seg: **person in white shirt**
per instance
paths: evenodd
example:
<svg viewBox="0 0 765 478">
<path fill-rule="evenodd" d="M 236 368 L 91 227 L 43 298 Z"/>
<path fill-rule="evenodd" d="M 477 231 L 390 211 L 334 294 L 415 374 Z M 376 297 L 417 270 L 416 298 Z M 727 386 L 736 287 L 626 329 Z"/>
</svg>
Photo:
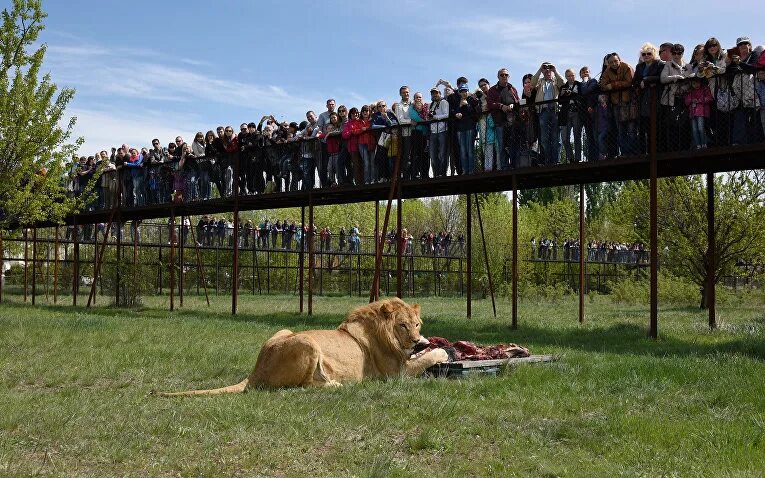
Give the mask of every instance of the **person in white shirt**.
<svg viewBox="0 0 765 478">
<path fill-rule="evenodd" d="M 402 126 L 401 131 L 400 145 L 401 161 L 401 166 L 403 169 L 403 174 L 406 179 L 411 179 L 412 174 L 411 159 L 411 126 Z M 404 85 L 399 90 L 401 101 L 394 104 L 393 112 L 397 118 L 400 125 L 410 125 L 412 121 L 409 112 L 411 103 L 410 98 L 410 91 L 408 86 Z"/>
</svg>

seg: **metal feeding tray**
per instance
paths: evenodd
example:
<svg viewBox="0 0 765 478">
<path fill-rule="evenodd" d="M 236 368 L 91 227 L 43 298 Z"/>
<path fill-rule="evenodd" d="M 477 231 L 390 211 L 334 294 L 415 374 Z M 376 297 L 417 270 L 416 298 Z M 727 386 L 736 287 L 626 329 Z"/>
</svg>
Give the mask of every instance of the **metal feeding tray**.
<svg viewBox="0 0 765 478">
<path fill-rule="evenodd" d="M 453 378 L 458 378 L 476 374 L 482 374 L 497 375 L 502 368 L 508 365 L 531 363 L 550 362 L 555 360 L 554 356 L 550 355 L 533 355 L 528 357 L 524 357 L 490 360 L 468 360 L 448 362 L 437 364 L 428 368 L 425 372 L 425 376 Z"/>
</svg>

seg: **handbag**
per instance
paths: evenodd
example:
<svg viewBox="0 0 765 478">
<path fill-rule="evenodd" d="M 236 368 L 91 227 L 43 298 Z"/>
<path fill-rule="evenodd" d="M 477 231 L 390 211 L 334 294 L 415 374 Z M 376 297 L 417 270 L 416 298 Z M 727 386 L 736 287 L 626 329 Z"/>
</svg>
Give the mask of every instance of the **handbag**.
<svg viewBox="0 0 765 478">
<path fill-rule="evenodd" d="M 729 84 L 725 88 L 717 89 L 716 96 L 716 106 L 719 111 L 725 112 L 729 112 L 733 110 L 737 107 L 739 103 L 739 99 L 734 94 Z"/>
<path fill-rule="evenodd" d="M 381 132 L 379 139 L 378 137 L 378 142 L 377 144 L 382 147 L 389 148 L 392 140 L 391 138 L 391 134 L 387 132 Z"/>
</svg>

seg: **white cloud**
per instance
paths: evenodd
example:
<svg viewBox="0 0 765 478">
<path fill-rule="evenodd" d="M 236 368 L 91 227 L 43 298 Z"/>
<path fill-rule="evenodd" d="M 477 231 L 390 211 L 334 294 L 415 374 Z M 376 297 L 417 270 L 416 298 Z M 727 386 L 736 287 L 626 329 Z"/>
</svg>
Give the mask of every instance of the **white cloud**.
<svg viewBox="0 0 765 478">
<path fill-rule="evenodd" d="M 118 146 L 125 143 L 131 146 L 142 147 L 149 147 L 153 138 L 157 138 L 165 145 L 179 134 L 189 141 L 197 131 L 205 132 L 212 128 L 203 121 L 191 115 L 175 115 L 157 111 L 123 112 L 117 114 L 110 110 L 71 108 L 66 113 L 77 118 L 73 137 L 84 136 L 85 142 L 80 151 L 81 154 L 89 155 L 101 150 L 108 150 L 113 146 Z"/>
<path fill-rule="evenodd" d="M 162 60 L 163 56 L 151 50 L 123 48 L 109 48 L 99 45 L 77 42 L 72 38 L 67 43 L 52 45 L 47 48 L 46 62 L 57 84 L 75 88 L 77 92 L 67 114 L 78 117 L 75 136 L 83 136 L 87 142 L 82 151 L 89 152 L 125 142 L 139 146 L 148 145 L 151 138 L 159 137 L 163 143 L 179 134 L 189 135 L 199 130 L 205 131 L 217 127 L 216 118 L 200 118 L 205 111 L 224 111 L 236 109 L 235 117 L 228 119 L 227 124 L 239 122 L 243 118 L 255 119 L 264 114 L 273 114 L 279 117 L 302 118 L 307 110 L 323 103 L 322 99 L 292 94 L 283 87 L 275 85 L 260 85 L 235 79 L 235 71 L 224 77 L 205 73 L 210 63 L 189 59 L 182 59 L 171 64 Z M 160 110 L 161 113 L 146 114 L 147 110 Z"/>
</svg>

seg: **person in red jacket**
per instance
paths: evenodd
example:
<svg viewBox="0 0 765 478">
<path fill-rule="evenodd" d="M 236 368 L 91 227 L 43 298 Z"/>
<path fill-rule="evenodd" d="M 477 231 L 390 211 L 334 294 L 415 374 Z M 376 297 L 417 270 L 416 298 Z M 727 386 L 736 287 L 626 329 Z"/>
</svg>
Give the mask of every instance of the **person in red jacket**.
<svg viewBox="0 0 765 478">
<path fill-rule="evenodd" d="M 364 170 L 359 150 L 359 144 L 360 136 L 364 129 L 364 124 L 360 118 L 360 114 L 358 109 L 354 107 L 349 110 L 349 120 L 343 125 L 342 136 L 346 141 L 347 149 L 350 155 L 354 180 L 355 184 L 360 186 L 364 181 Z"/>
<path fill-rule="evenodd" d="M 327 176 L 327 183 L 330 187 L 337 186 L 342 175 L 338 168 L 338 162 L 341 146 L 341 134 L 342 126 L 339 119 L 339 115 L 335 112 L 332 112 L 329 117 L 329 123 L 325 128 L 326 133 L 321 133 L 319 137 L 325 139 L 326 143 L 328 159 Z"/>
<path fill-rule="evenodd" d="M 707 147 L 707 140 L 705 128 L 705 118 L 710 117 L 711 104 L 713 100 L 709 87 L 701 82 L 700 78 L 693 78 L 691 81 L 691 89 L 685 97 L 685 103 L 688 108 L 692 128 L 693 144 L 695 149 L 702 149 Z"/>
</svg>

